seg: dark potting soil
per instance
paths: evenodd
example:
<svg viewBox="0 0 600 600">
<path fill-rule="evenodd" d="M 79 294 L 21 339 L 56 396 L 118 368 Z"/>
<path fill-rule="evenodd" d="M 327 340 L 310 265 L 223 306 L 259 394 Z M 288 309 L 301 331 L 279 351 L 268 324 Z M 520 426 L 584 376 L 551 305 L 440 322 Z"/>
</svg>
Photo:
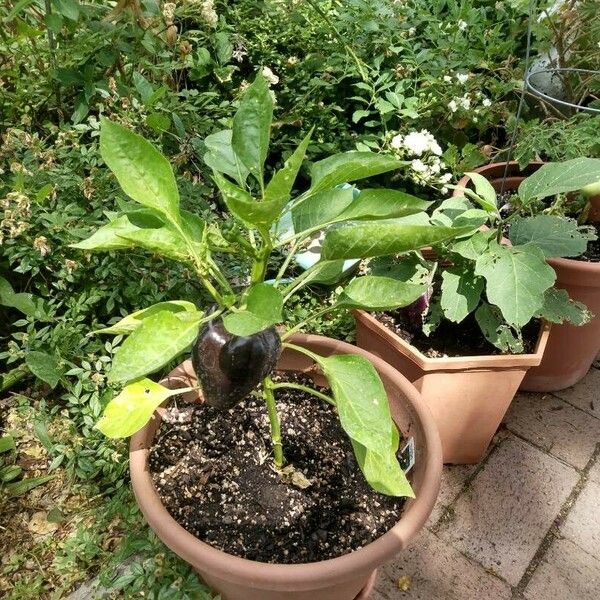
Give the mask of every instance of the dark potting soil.
<svg viewBox="0 0 600 600">
<path fill-rule="evenodd" d="M 374 313 L 375 318 L 397 335 L 414 346 L 426 356 L 431 358 L 494 355 L 503 354 L 500 350 L 488 342 L 483 335 L 473 315 L 469 315 L 464 321 L 458 324 L 443 320 L 435 331 L 428 338 L 420 328 L 420 323 L 408 322 L 401 311 L 391 311 L 381 313 Z M 537 319 L 522 328 L 522 333 L 524 345 L 524 353 L 533 353 L 539 333 L 540 323 Z"/>
<path fill-rule="evenodd" d="M 280 419 L 284 454 L 292 469 L 282 475 L 272 465 L 268 415 L 263 399 L 254 393 L 231 410 L 222 411 L 207 405 L 182 405 L 169 407 L 149 455 L 149 464 L 155 486 L 166 508 L 176 521 L 201 540 L 230 554 L 253 560 L 274 563 L 304 563 L 341 556 L 372 542 L 386 532 L 399 520 L 404 500 L 379 494 L 370 488 L 355 461 L 351 444 L 341 428 L 335 409 L 323 401 L 303 391 L 279 388 L 276 395 Z M 311 379 L 304 375 L 275 375 L 274 380 L 283 378 L 314 387 Z"/>
<path fill-rule="evenodd" d="M 600 222 L 587 224 L 596 228 L 597 239 L 593 241 L 589 241 L 588 243 L 586 252 L 580 256 L 575 258 L 574 260 L 584 261 L 589 262 L 600 262 Z"/>
</svg>

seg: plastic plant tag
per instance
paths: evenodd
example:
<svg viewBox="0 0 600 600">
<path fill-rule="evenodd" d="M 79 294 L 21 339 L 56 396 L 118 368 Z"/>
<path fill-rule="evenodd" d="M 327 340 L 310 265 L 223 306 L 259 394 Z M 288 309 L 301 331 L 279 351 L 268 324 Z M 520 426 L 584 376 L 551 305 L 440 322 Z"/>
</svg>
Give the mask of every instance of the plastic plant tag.
<svg viewBox="0 0 600 600">
<path fill-rule="evenodd" d="M 401 466 L 405 473 L 408 473 L 413 467 L 415 463 L 415 444 L 414 439 L 412 436 L 401 451 L 399 457 L 399 462 Z"/>
</svg>

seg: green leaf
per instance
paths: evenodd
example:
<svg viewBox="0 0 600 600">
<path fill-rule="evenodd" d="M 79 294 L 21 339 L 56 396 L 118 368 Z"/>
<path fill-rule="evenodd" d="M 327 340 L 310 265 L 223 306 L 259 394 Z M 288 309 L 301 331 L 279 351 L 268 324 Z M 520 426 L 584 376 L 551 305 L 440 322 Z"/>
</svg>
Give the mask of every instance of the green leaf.
<svg viewBox="0 0 600 600">
<path fill-rule="evenodd" d="M 556 278 L 555 272 L 546 262 L 542 251 L 534 246 L 523 246 L 509 247 L 493 243 L 486 252 L 479 257 L 476 262 L 475 273 L 486 278 L 486 294 L 489 302 L 499 307 L 505 320 L 512 326 L 521 327 L 527 324 L 540 310 L 544 302 L 544 292 L 553 285 Z"/>
<path fill-rule="evenodd" d="M 372 451 L 385 456 L 389 451 L 391 438 L 395 425 L 391 417 L 387 395 L 382 382 L 376 370 L 368 360 L 358 355 L 348 354 L 319 357 L 318 362 L 330 384 L 342 427 L 349 437 Z"/>
<path fill-rule="evenodd" d="M 26 479 L 17 482 L 6 484 L 5 489 L 8 495 L 13 498 L 21 496 L 27 493 L 33 489 L 50 481 L 55 477 L 51 475 L 49 476 L 45 476 Z"/>
<path fill-rule="evenodd" d="M 485 338 L 492 344 L 503 352 L 517 354 L 522 353 L 524 349 L 522 340 L 515 336 L 512 330 L 503 320 L 498 308 L 483 302 L 475 312 L 475 317 Z"/>
<path fill-rule="evenodd" d="M 351 440 L 358 463 L 367 480 L 376 490 L 386 494 L 414 496 L 411 488 L 398 462 L 396 455 L 399 442 L 399 435 L 391 416 L 387 394 L 377 371 L 367 359 L 356 355 L 334 355 L 329 357 L 314 357 L 321 367 L 331 387 L 342 427 Z"/>
<path fill-rule="evenodd" d="M 34 295 L 27 293 L 15 293 L 13 288 L 9 281 L 0 276 L 0 305 L 16 309 L 27 316 L 36 316 L 37 310 L 34 300 Z"/>
<path fill-rule="evenodd" d="M 166 114 L 161 113 L 157 112 L 154 112 L 146 116 L 145 121 L 147 126 L 156 131 L 160 133 L 164 132 L 169 130 L 171 125 L 171 121 L 170 117 Z"/>
<path fill-rule="evenodd" d="M 566 322 L 576 326 L 580 326 L 589 322 L 593 317 L 590 311 L 583 303 L 570 299 L 567 291 L 561 289 L 551 288 L 546 291 L 545 295 L 544 304 L 538 316 L 539 316 L 553 323 L 561 324 Z"/>
<path fill-rule="evenodd" d="M 403 168 L 409 163 L 400 161 L 388 155 L 368 152 L 347 152 L 334 155 L 313 164 L 311 171 L 311 192 L 315 193 L 324 189 L 328 189 L 343 183 L 348 183 Z"/>
<path fill-rule="evenodd" d="M 475 276 L 472 269 L 458 266 L 445 269 L 442 273 L 441 296 L 440 303 L 445 317 L 452 322 L 460 323 L 470 313 L 476 308 L 480 300 L 484 285 L 484 280 L 480 277 Z"/>
<path fill-rule="evenodd" d="M 241 162 L 233 150 L 232 143 L 232 130 L 222 130 L 206 137 L 204 141 L 207 151 L 204 155 L 203 159 L 206 165 L 215 171 L 226 174 L 231 177 L 241 186 L 243 186 L 247 178 L 249 171 Z"/>
<path fill-rule="evenodd" d="M 467 172 L 466 175 L 471 179 L 475 187 L 475 192 L 480 198 L 479 202 L 486 211 L 492 213 L 497 213 L 497 196 L 494 188 L 487 178 L 477 173 L 471 172 Z"/>
<path fill-rule="evenodd" d="M 177 314 L 167 311 L 162 311 L 143 320 L 142 324 L 135 329 L 116 352 L 108 379 L 109 383 L 126 383 L 134 380 L 156 371 L 167 364 L 191 345 L 198 335 L 199 327 L 203 319 L 201 313 L 194 315 L 190 313 L 192 318 L 188 319 L 179 318 L 182 313 Z"/>
<path fill-rule="evenodd" d="M 244 94 L 233 120 L 232 146 L 235 153 L 239 159 L 259 182 L 263 182 L 263 167 L 268 151 L 273 110 L 273 100 L 265 78 L 259 74 Z"/>
<path fill-rule="evenodd" d="M 144 379 L 127 385 L 121 393 L 108 403 L 101 418 L 96 425 L 96 428 L 109 438 L 124 438 L 132 435 L 145 426 L 152 416 L 154 412 L 167 398 L 181 393 L 179 389 L 169 389 L 149 379 Z"/>
<path fill-rule="evenodd" d="M 547 163 L 523 181 L 519 187 L 518 193 L 521 200 L 525 205 L 535 199 L 540 199 L 562 193 L 573 192 L 600 181 L 600 159 L 581 157 L 562 162 Z"/>
<path fill-rule="evenodd" d="M 40 379 L 45 382 L 53 389 L 54 389 L 60 380 L 62 374 L 59 361 L 55 356 L 43 352 L 33 351 L 29 351 L 25 358 L 25 362 L 33 374 Z"/>
<path fill-rule="evenodd" d="M 371 275 L 366 275 L 355 279 L 349 283 L 340 295 L 336 303 L 338 307 L 352 309 L 356 308 L 372 311 L 390 310 L 409 305 L 419 298 L 426 290 L 426 286 L 407 283 L 391 277 Z"/>
<path fill-rule="evenodd" d="M 175 260 L 184 262 L 189 260 L 189 250 L 185 240 L 179 232 L 170 223 L 166 223 L 159 217 L 157 212 L 149 209 L 142 209 L 130 212 L 115 219 L 99 229 L 93 235 L 79 243 L 70 246 L 74 248 L 91 251 L 121 250 L 137 247 L 141 247 L 149 251 Z M 183 212 L 186 218 L 184 230 L 187 226 L 189 213 Z"/>
<path fill-rule="evenodd" d="M 401 217 L 418 213 L 426 210 L 432 203 L 399 190 L 383 189 L 362 189 L 354 202 L 338 216 L 337 220 L 382 219 Z"/>
<path fill-rule="evenodd" d="M 477 231 L 472 235 L 465 239 L 454 243 L 451 247 L 451 251 L 469 260 L 477 260 L 487 249 L 491 239 L 496 235 L 496 231 L 488 232 Z"/>
<path fill-rule="evenodd" d="M 515 219 L 510 226 L 509 237 L 513 245 L 534 245 L 540 248 L 546 257 L 573 257 L 581 255 L 586 251 L 589 237 L 584 231 L 580 230 L 576 220 L 555 215 L 542 214 L 531 217 Z"/>
<path fill-rule="evenodd" d="M 314 270 L 310 278 L 310 283 L 318 283 L 324 285 L 332 285 L 338 282 L 348 271 L 345 267 L 347 261 L 343 260 L 327 261 L 321 260 L 314 265 Z"/>
<path fill-rule="evenodd" d="M 369 450 L 356 441 L 351 440 L 357 462 L 366 479 L 372 488 L 380 493 L 391 496 L 415 498 L 415 494 L 405 474 L 400 465 L 392 444 L 390 451 L 385 455 L 380 455 Z M 394 447 L 398 447 L 397 441 Z"/>
<path fill-rule="evenodd" d="M 305 156 L 312 134 L 312 129 L 298 146 L 292 155 L 284 162 L 284 167 L 276 172 L 267 186 L 265 192 L 265 202 L 273 201 L 279 203 L 285 203 L 289 200 L 292 189 Z"/>
<path fill-rule="evenodd" d="M 353 189 L 349 187 L 344 189 L 338 188 L 333 188 L 315 194 L 309 197 L 297 206 L 292 208 L 292 219 L 295 233 L 299 233 L 316 227 L 325 226 L 330 223 L 335 222 L 337 217 L 348 207 L 353 203 Z"/>
<path fill-rule="evenodd" d="M 288 199 L 258 202 L 247 192 L 234 184 L 218 173 L 214 171 L 213 175 L 215 182 L 219 188 L 225 203 L 230 212 L 240 220 L 248 227 L 266 228 L 275 220 L 279 217 L 283 208 L 287 202 Z"/>
<path fill-rule="evenodd" d="M 249 336 L 282 321 L 283 298 L 280 292 L 270 284 L 260 283 L 251 287 L 246 298 L 246 309 L 226 315 L 223 319 L 224 326 L 230 333 L 240 336 Z"/>
<path fill-rule="evenodd" d="M 0 468 L 0 483 L 4 483 L 12 481 L 21 475 L 22 471 L 21 467 L 17 465 L 7 465 L 7 466 Z"/>
<path fill-rule="evenodd" d="M 443 242 L 472 231 L 471 227 L 456 228 L 440 226 L 412 225 L 391 220 L 387 221 L 345 223 L 328 231 L 322 245 L 322 256 L 324 260 L 360 258 L 364 258 L 389 255 L 402 253 Z"/>
<path fill-rule="evenodd" d="M 149 142 L 142 137 L 122 126 L 107 119 L 102 119 L 100 138 L 100 149 L 103 160 L 115 175 L 124 192 L 138 203 L 161 212 L 170 221 L 177 224 L 180 222 L 179 203 L 179 194 L 175 178 L 171 166 L 166 158 Z"/>
<path fill-rule="evenodd" d="M 163 311 L 174 313 L 178 313 L 186 311 L 192 313 L 198 313 L 200 317 L 204 314 L 198 310 L 195 305 L 191 302 L 180 300 L 175 301 L 167 301 L 158 303 L 147 308 L 136 311 L 125 317 L 112 326 L 95 331 L 94 334 L 110 334 L 117 335 L 121 334 L 128 335 L 139 327 L 143 321 L 153 315 Z"/>
<path fill-rule="evenodd" d="M 8 435 L 0 437 L 0 453 L 3 453 L 15 450 L 16 449 L 14 439 L 11 435 Z"/>
</svg>

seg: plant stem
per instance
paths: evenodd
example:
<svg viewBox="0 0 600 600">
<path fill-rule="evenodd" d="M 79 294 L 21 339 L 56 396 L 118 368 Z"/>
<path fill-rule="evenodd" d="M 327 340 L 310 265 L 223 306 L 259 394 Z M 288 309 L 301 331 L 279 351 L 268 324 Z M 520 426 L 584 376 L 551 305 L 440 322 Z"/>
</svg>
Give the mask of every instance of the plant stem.
<svg viewBox="0 0 600 600">
<path fill-rule="evenodd" d="M 5 374 L 0 374 L 0 394 L 8 390 L 19 382 L 24 379 L 31 374 L 29 369 L 26 364 L 23 364 L 15 368 L 14 368 Z"/>
<path fill-rule="evenodd" d="M 277 412 L 276 403 L 273 391 L 275 387 L 270 377 L 266 377 L 263 381 L 263 395 L 267 408 L 271 432 L 271 438 L 273 450 L 274 463 L 277 468 L 282 468 L 285 462 L 282 446 L 279 416 Z"/>
<path fill-rule="evenodd" d="M 332 406 L 336 406 L 335 401 L 330 397 L 318 391 L 306 386 L 300 384 L 288 383 L 279 383 L 273 385 L 273 389 L 286 388 L 296 389 L 310 394 L 315 396 L 323 400 Z"/>
<path fill-rule="evenodd" d="M 312 352 L 306 348 L 287 342 L 283 342 L 282 346 L 299 352 L 309 357 L 313 360 L 318 364 L 320 359 L 323 358 L 318 355 Z"/>
<path fill-rule="evenodd" d="M 281 279 L 284 275 L 291 261 L 295 255 L 297 251 L 299 243 L 299 240 L 295 240 L 289 249 L 288 254 L 282 265 L 279 270 L 276 276 L 274 285 L 276 288 L 279 284 Z"/>
</svg>

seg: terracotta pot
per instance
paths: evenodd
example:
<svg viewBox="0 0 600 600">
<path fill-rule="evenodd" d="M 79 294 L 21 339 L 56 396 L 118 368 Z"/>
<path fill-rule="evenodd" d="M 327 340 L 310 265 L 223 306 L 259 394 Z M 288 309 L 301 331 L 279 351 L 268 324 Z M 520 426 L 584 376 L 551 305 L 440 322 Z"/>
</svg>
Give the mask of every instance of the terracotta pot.
<svg viewBox="0 0 600 600">
<path fill-rule="evenodd" d="M 442 466 L 441 445 L 433 418 L 413 385 L 384 361 L 352 345 L 320 336 L 297 334 L 292 338 L 293 343 L 304 346 L 321 355 L 345 353 L 359 354 L 371 360 L 381 377 L 389 397 L 392 415 L 404 437 L 414 437 L 417 461 L 409 474 L 417 499 L 407 501 L 399 522 L 389 531 L 371 544 L 344 556 L 315 563 L 287 565 L 256 562 L 233 556 L 212 547 L 189 533 L 170 516 L 154 488 L 147 464 L 148 453 L 165 409 L 158 409 L 150 423 L 132 437 L 130 448 L 131 479 L 137 501 L 149 524 L 165 544 L 196 569 L 209 586 L 220 592 L 223 600 L 339 600 L 366 599 L 374 583 L 376 569 L 403 550 L 424 524 L 433 508 L 438 493 Z M 320 384 L 325 381 L 308 357 L 285 348 L 278 364 L 278 369 L 308 372 Z M 195 381 L 190 361 L 186 361 L 162 382 L 169 387 L 186 386 Z"/>
<path fill-rule="evenodd" d="M 565 258 L 552 258 L 547 261 L 554 269 L 557 275 L 555 286 L 566 290 L 571 298 L 584 303 L 595 316 L 590 323 L 582 327 L 576 327 L 566 324 L 553 326 L 548 341 L 545 353 L 539 366 L 529 369 L 520 388 L 527 391 L 549 392 L 561 390 L 574 385 L 586 375 L 600 349 L 600 262 L 593 263 Z M 530 163 L 525 171 L 520 171 L 517 162 L 510 162 L 509 167 L 509 178 L 505 186 L 506 190 L 516 190 L 523 179 L 538 169 L 544 163 L 540 162 Z M 496 190 L 500 189 L 506 163 L 496 163 L 474 170 L 490 180 Z M 593 221 L 600 220 L 600 197 L 591 198 L 592 209 L 587 220 Z M 458 184 L 462 186 L 468 185 L 468 178 L 464 177 Z M 455 189 L 454 194 L 460 193 Z"/>
<path fill-rule="evenodd" d="M 428 405 L 438 426 L 442 443 L 444 463 L 471 464 L 479 462 L 484 456 L 489 445 L 528 369 L 540 363 L 547 341 L 550 327 L 545 323 L 541 329 L 534 354 L 495 355 L 437 358 L 430 358 L 387 328 L 370 314 L 362 311 L 355 311 L 357 327 L 357 345 L 384 359 L 409 379 L 417 388 Z"/>
</svg>

